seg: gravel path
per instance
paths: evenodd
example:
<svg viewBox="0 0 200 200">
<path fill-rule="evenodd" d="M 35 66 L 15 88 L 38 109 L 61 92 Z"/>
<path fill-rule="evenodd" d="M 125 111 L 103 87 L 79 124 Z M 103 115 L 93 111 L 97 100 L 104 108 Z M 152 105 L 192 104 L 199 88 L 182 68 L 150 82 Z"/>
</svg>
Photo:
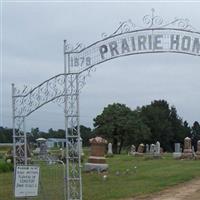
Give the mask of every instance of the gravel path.
<svg viewBox="0 0 200 200">
<path fill-rule="evenodd" d="M 166 189 L 158 193 L 150 195 L 151 196 L 145 197 L 130 198 L 125 200 L 200 200 L 200 179 L 197 179 L 190 181 L 167 189 Z"/>
</svg>

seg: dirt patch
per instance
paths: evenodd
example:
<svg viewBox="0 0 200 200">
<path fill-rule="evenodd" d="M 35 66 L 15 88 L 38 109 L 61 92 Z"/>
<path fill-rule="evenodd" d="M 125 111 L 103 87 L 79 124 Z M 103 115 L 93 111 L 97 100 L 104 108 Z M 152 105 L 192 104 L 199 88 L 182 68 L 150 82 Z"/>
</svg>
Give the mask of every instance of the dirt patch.
<svg viewBox="0 0 200 200">
<path fill-rule="evenodd" d="M 144 197 L 138 197 L 126 199 L 123 200 L 200 200 L 200 179 L 196 179 L 191 181 L 171 187 L 162 191 L 158 193 L 154 194 Z"/>
</svg>

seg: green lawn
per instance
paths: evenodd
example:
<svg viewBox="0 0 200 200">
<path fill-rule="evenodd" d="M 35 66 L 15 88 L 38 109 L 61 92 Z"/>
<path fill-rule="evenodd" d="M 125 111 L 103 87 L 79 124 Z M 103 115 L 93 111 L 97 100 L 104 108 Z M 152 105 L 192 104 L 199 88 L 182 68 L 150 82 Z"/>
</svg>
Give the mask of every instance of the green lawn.
<svg viewBox="0 0 200 200">
<path fill-rule="evenodd" d="M 170 186 L 186 181 L 190 180 L 195 177 L 200 177 L 200 161 L 178 160 L 173 160 L 170 155 L 164 157 L 160 160 L 148 160 L 144 158 L 133 157 L 124 155 L 125 156 L 117 156 L 108 159 L 109 166 L 108 179 L 105 181 L 102 180 L 102 175 L 92 174 L 94 175 L 85 174 L 83 179 L 84 193 L 85 200 L 90 200 L 92 196 L 95 196 L 95 200 L 110 199 L 118 199 L 128 197 L 134 197 L 138 195 L 142 195 L 158 191 Z M 120 172 L 120 176 L 116 176 L 116 171 Z M 126 172 L 127 168 L 129 170 L 127 174 Z M 135 171 L 135 166 L 137 167 Z"/>
<path fill-rule="evenodd" d="M 200 177 L 200 161 L 196 160 L 173 160 L 171 154 L 163 156 L 163 159 L 157 160 L 152 160 L 140 157 L 135 157 L 124 155 L 115 156 L 111 158 L 106 158 L 109 165 L 109 170 L 107 174 L 107 180 L 103 180 L 103 174 L 91 173 L 83 173 L 83 200 L 111 200 L 129 197 L 134 197 L 139 195 L 143 195 L 158 191 L 170 186 L 189 180 L 196 177 Z M 42 188 L 40 188 L 40 198 L 34 198 L 34 200 L 63 200 L 62 194 L 63 188 L 63 170 L 61 165 L 57 166 L 47 167 L 41 167 L 41 178 Z M 12 173 L 6 173 L 4 174 L 0 174 L 0 200 L 12 200 Z M 118 177 L 116 174 L 117 170 L 119 173 Z"/>
</svg>

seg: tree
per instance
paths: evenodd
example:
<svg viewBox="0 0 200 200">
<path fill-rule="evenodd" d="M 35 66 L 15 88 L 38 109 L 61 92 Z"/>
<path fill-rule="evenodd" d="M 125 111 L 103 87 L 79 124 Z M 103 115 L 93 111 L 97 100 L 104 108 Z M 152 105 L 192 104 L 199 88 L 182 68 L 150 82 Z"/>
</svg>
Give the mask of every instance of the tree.
<svg viewBox="0 0 200 200">
<path fill-rule="evenodd" d="M 99 135 L 104 137 L 113 143 L 113 152 L 116 153 L 120 153 L 126 139 L 127 133 L 128 132 L 127 127 L 128 127 L 127 123 L 130 119 L 131 112 L 132 112 L 130 108 L 123 104 L 118 103 L 114 103 L 114 104 L 108 106 L 104 108 L 103 112 L 94 119 L 94 121 L 95 133 Z M 119 148 L 118 150 L 118 146 L 119 144 Z"/>
<path fill-rule="evenodd" d="M 165 141 L 165 143 L 160 145 L 166 148 L 166 144 L 168 144 L 172 137 L 172 133 L 171 126 L 169 119 L 170 111 L 169 106 L 167 102 L 163 100 L 159 100 L 161 101 L 155 101 L 150 104 L 151 105 L 144 106 L 141 108 L 141 112 L 140 113 L 143 120 L 146 125 L 150 128 L 151 132 L 151 138 L 149 142 L 151 143 L 155 143 L 156 141 L 160 141 L 162 144 L 162 141 Z"/>
<path fill-rule="evenodd" d="M 148 142 L 150 139 L 151 134 L 150 129 L 143 121 L 140 116 L 139 110 L 134 110 L 136 111 L 132 111 L 128 118 L 127 122 L 125 126 L 126 134 L 125 146 L 130 146 L 133 144 L 138 146 L 141 142 L 145 143 L 149 143 Z"/>
<path fill-rule="evenodd" d="M 10 128 L 8 128 L 0 127 L 0 143 L 12 143 L 13 139 L 13 130 Z"/>
<path fill-rule="evenodd" d="M 187 121 L 185 121 L 183 122 L 181 118 L 178 115 L 175 107 L 173 105 L 170 110 L 170 114 L 169 119 L 171 123 L 172 131 L 174 133 L 174 137 L 173 142 L 177 142 L 184 141 L 184 138 L 189 134 L 190 130 L 190 127 L 189 129 Z"/>
<path fill-rule="evenodd" d="M 200 140 L 200 125 L 196 120 L 193 124 L 192 128 L 191 129 L 191 134 L 192 144 L 196 149 L 197 143 L 197 141 Z"/>
<path fill-rule="evenodd" d="M 156 141 L 160 141 L 163 148 L 168 151 L 172 151 L 174 147 L 174 143 L 183 141 L 183 140 L 187 134 L 188 128 L 185 127 L 183 122 L 181 118 L 178 115 L 175 107 L 173 105 L 170 109 L 168 102 L 164 100 L 159 100 L 157 101 L 153 101 L 150 105 L 144 106 L 141 108 L 141 112 L 140 113 L 143 120 L 146 125 L 150 128 L 151 132 L 151 137 L 150 141 L 151 143 L 155 143 Z"/>
<path fill-rule="evenodd" d="M 83 146 L 89 146 L 89 139 L 93 137 L 94 137 L 94 133 L 92 132 L 91 128 L 86 127 L 82 125 L 80 125 L 80 132 L 83 144 Z"/>
</svg>

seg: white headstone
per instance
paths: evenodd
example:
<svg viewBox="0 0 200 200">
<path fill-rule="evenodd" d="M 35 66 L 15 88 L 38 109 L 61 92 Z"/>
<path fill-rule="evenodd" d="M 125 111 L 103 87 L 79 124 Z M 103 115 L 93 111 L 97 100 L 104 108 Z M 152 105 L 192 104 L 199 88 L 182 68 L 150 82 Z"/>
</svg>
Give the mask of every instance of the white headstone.
<svg viewBox="0 0 200 200">
<path fill-rule="evenodd" d="M 152 144 L 150 146 L 150 154 L 154 155 L 155 150 L 155 146 L 156 145 Z"/>
<path fill-rule="evenodd" d="M 155 149 L 155 153 L 156 155 L 160 155 L 160 142 L 158 140 L 156 143 Z"/>
<path fill-rule="evenodd" d="M 135 145 L 131 145 L 130 153 L 131 155 L 135 155 L 136 153 L 136 149 Z"/>
<path fill-rule="evenodd" d="M 173 154 L 173 158 L 177 159 L 181 158 L 182 154 L 182 149 L 180 145 L 180 143 L 175 143 L 175 152 Z"/>
<path fill-rule="evenodd" d="M 83 144 L 82 146 L 83 141 L 82 143 L 82 138 L 80 138 L 80 155 L 83 156 L 84 156 L 83 147 L 82 148 Z"/>
<path fill-rule="evenodd" d="M 181 152 L 180 143 L 175 143 L 175 151 L 176 153 L 180 153 Z"/>
<path fill-rule="evenodd" d="M 149 144 L 146 144 L 146 153 L 149 153 L 150 149 L 149 151 Z"/>
<path fill-rule="evenodd" d="M 108 150 L 107 154 L 112 155 L 113 155 L 112 147 L 112 143 L 109 143 L 108 146 Z"/>
</svg>

